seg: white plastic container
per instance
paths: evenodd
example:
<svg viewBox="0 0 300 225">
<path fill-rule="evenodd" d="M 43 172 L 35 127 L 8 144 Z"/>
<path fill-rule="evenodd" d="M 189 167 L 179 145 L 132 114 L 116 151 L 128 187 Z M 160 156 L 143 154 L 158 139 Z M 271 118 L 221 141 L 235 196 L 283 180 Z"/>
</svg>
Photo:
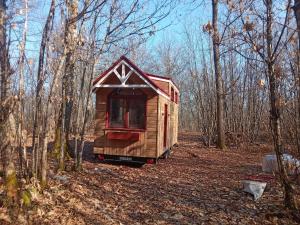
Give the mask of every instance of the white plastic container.
<svg viewBox="0 0 300 225">
<path fill-rule="evenodd" d="M 274 154 L 268 154 L 264 156 L 262 162 L 262 171 L 266 173 L 273 173 L 277 171 L 278 171 L 278 167 L 276 155 Z M 298 173 L 300 173 L 300 160 L 298 160 L 292 157 L 291 155 L 287 154 L 283 154 L 283 158 L 282 156 L 283 162 L 284 164 L 287 169 L 288 174 L 290 175 Z"/>
<path fill-rule="evenodd" d="M 266 173 L 272 173 L 277 171 L 278 169 L 277 161 L 276 156 L 275 154 L 268 154 L 263 157 L 262 166 L 262 171 Z"/>
</svg>

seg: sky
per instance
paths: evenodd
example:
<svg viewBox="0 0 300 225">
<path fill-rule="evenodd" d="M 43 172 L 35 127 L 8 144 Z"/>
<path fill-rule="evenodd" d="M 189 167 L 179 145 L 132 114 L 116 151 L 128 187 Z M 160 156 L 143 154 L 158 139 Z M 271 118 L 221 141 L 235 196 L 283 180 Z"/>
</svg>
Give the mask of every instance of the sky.
<svg viewBox="0 0 300 225">
<path fill-rule="evenodd" d="M 185 29 L 189 29 L 196 30 L 195 27 L 199 32 L 202 28 L 202 26 L 211 20 L 211 3 L 207 0 L 173 0 L 178 2 L 168 17 L 163 20 L 157 27 L 159 28 L 169 26 L 158 32 L 157 32 L 148 39 L 146 45 L 148 49 L 154 49 L 165 40 L 172 41 L 172 44 L 184 44 L 184 34 Z M 50 3 L 51 0 L 28 0 L 30 9 L 29 13 L 28 36 L 27 38 L 26 53 L 27 58 L 37 58 L 38 56 L 42 33 L 43 26 L 44 26 L 49 9 Z M 59 7 L 55 12 L 59 14 Z M 21 31 L 22 25 L 21 23 L 19 30 Z M 58 3 L 61 0 L 57 0 Z M 16 50 L 18 52 L 17 47 Z"/>
<path fill-rule="evenodd" d="M 149 49 L 153 48 L 163 41 L 165 39 L 171 40 L 175 43 L 176 42 L 181 42 L 182 34 L 184 31 L 184 27 L 195 27 L 200 26 L 200 27 L 208 21 L 210 16 L 210 4 L 206 5 L 202 4 L 201 5 L 196 1 L 194 4 L 192 0 L 179 0 L 179 4 L 173 10 L 170 15 L 158 24 L 157 27 L 163 27 L 167 26 L 166 28 L 156 33 L 148 39 L 146 44 Z M 44 26 L 49 9 L 50 0 L 29 0 L 29 5 L 30 9 L 29 14 L 28 33 L 26 49 L 27 58 L 38 58 L 39 49 L 42 33 L 43 26 Z"/>
<path fill-rule="evenodd" d="M 190 3 L 190 1 L 182 1 L 174 10 L 169 17 L 164 20 L 161 25 L 162 27 L 170 24 L 170 26 L 159 32 L 152 38 L 149 40 L 149 44 L 156 44 L 164 40 L 164 38 L 173 39 L 180 42 L 183 35 L 182 35 L 184 31 L 185 27 L 200 27 L 208 21 L 210 16 L 209 5 L 200 4 L 194 3 Z"/>
</svg>

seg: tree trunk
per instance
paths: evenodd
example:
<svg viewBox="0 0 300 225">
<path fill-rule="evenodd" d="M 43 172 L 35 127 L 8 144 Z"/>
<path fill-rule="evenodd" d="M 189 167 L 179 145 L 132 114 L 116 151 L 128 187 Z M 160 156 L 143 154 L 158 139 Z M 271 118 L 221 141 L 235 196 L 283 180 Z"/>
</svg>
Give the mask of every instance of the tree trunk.
<svg viewBox="0 0 300 225">
<path fill-rule="evenodd" d="M 44 86 L 45 80 L 44 67 L 45 55 L 45 51 L 49 37 L 49 31 L 54 17 L 55 5 L 55 0 L 52 0 L 46 23 L 43 30 L 43 34 L 40 48 L 39 63 L 37 77 L 37 84 L 35 100 L 35 110 L 33 130 L 32 143 L 33 154 L 32 159 L 32 165 L 33 175 L 37 178 L 39 174 L 40 181 L 41 179 L 42 186 L 46 186 L 46 180 L 47 172 L 46 174 L 47 162 L 47 145 L 47 140 L 45 140 L 46 136 L 45 130 L 38 129 L 38 124 L 42 124 L 48 118 L 43 118 L 42 96 L 42 91 Z M 38 136 L 38 146 L 36 146 L 35 139 L 36 136 Z"/>
<path fill-rule="evenodd" d="M 273 65 L 268 65 L 268 71 L 270 94 L 270 106 L 271 108 L 270 113 L 271 127 L 273 134 L 274 143 L 275 151 L 277 158 L 278 169 L 280 177 L 280 179 L 284 189 L 284 197 L 286 206 L 291 209 L 297 209 L 297 205 L 295 200 L 293 188 L 289 180 L 286 169 L 283 162 L 283 149 L 281 129 L 281 125 L 280 118 L 281 120 L 280 104 L 280 100 L 278 90 L 278 85 L 275 78 Z"/>
<path fill-rule="evenodd" d="M 41 185 L 42 187 L 46 187 L 47 185 L 47 165 L 48 167 L 47 160 L 47 150 L 48 140 L 46 134 L 45 135 L 46 130 L 44 130 L 43 133 L 42 137 L 43 141 L 42 151 L 41 162 L 41 178 L 40 176 L 41 181 Z"/>
<path fill-rule="evenodd" d="M 6 0 L 0 0 L 0 57 L 1 87 L 0 110 L 0 150 L 2 154 L 4 162 L 5 180 L 5 185 L 7 201 L 9 205 L 13 204 L 14 206 L 17 202 L 18 190 L 17 177 L 12 155 L 13 155 L 15 136 L 16 132 L 15 121 L 12 114 L 13 105 L 15 100 L 9 96 L 10 86 L 9 82 L 10 82 L 11 69 L 9 60 L 8 45 L 7 47 L 6 20 L 7 16 L 6 11 Z"/>
<path fill-rule="evenodd" d="M 76 156 L 77 162 L 76 168 L 77 170 L 81 170 L 82 168 L 82 158 L 84 147 L 85 142 L 84 139 L 85 130 L 87 121 L 88 111 L 88 107 L 90 98 L 91 98 L 92 82 L 94 74 L 95 60 L 93 59 L 92 67 L 92 71 L 90 75 L 89 82 L 89 84 L 87 92 L 86 101 L 84 105 L 83 103 L 83 121 L 80 133 L 80 147 L 78 152 L 78 156 Z"/>
<path fill-rule="evenodd" d="M 48 144 L 48 140 L 47 133 L 49 125 L 49 108 L 51 101 L 52 96 L 54 89 L 55 85 L 56 87 L 57 78 L 61 72 L 61 69 L 63 65 L 65 58 L 65 56 L 63 55 L 60 62 L 58 67 L 54 75 L 52 83 L 50 87 L 50 89 L 47 102 L 45 109 L 43 125 L 42 130 L 43 143 L 41 167 L 41 183 L 42 187 L 47 187 L 47 168 L 48 170 L 47 155 L 48 151 L 47 150 Z M 58 153 L 60 150 L 61 149 L 58 149 Z M 55 134 L 56 136 L 58 135 L 56 134 Z M 55 148 L 54 151 L 56 150 Z"/>
<path fill-rule="evenodd" d="M 298 153 L 300 157 L 300 146 L 299 142 L 300 136 L 299 137 L 300 129 L 300 0 L 295 0 L 294 7 L 293 7 L 295 14 L 297 25 L 298 38 L 298 42 L 297 61 L 297 75 L 298 80 L 296 79 L 298 82 L 296 84 L 298 88 L 297 95 L 298 93 L 298 118 L 297 116 L 298 123 L 296 128 L 297 130 L 297 136 L 296 134 L 298 149 Z"/>
<path fill-rule="evenodd" d="M 80 116 L 82 116 L 82 110 L 84 110 L 84 88 L 85 80 L 88 64 L 84 66 L 82 76 L 80 82 L 80 87 L 79 94 L 77 98 L 78 105 L 78 109 L 76 113 L 76 118 L 74 131 L 75 133 L 75 137 L 74 156 L 74 164 L 75 169 L 77 169 L 78 161 L 78 152 L 79 130 L 81 125 L 80 122 L 81 121 Z"/>
<path fill-rule="evenodd" d="M 298 40 L 298 50 L 300 50 L 300 0 L 295 0 L 294 7 L 293 7 L 296 19 L 297 24 Z M 300 79 L 300 74 L 298 69 L 298 74 Z M 300 86 L 300 81 L 299 84 Z M 299 51 L 298 52 L 299 54 Z"/>
<path fill-rule="evenodd" d="M 19 100 L 18 127 L 18 146 L 20 169 L 22 176 L 23 174 L 23 158 L 27 160 L 26 152 L 26 148 L 24 145 L 24 140 L 23 133 L 24 112 L 24 98 L 25 94 L 24 79 L 24 69 L 25 53 L 25 49 L 27 34 L 28 12 L 28 2 L 29 1 L 25 0 L 24 5 L 25 3 L 25 18 L 23 31 L 22 36 L 22 41 L 20 46 L 20 50 L 19 67 Z M 27 166 L 28 164 L 26 160 L 25 163 L 25 173 L 26 175 L 28 170 Z"/>
<path fill-rule="evenodd" d="M 220 40 L 218 28 L 218 5 L 219 1 L 217 0 L 212 0 L 212 15 L 213 19 L 212 23 L 213 29 L 212 39 L 213 43 L 214 63 L 214 70 L 216 83 L 217 105 L 217 132 L 218 136 L 217 141 L 217 147 L 221 149 L 225 149 L 225 139 L 224 118 L 224 99 L 222 83 L 222 77 L 220 61 Z"/>
<path fill-rule="evenodd" d="M 65 168 L 65 101 L 66 100 L 62 99 L 61 114 L 61 122 L 60 135 L 60 148 L 59 161 L 59 165 L 58 169 L 61 171 L 63 171 Z M 64 90 L 62 94 L 64 95 Z"/>
<path fill-rule="evenodd" d="M 75 61 L 75 52 L 77 44 L 77 33 L 76 22 L 70 21 L 77 16 L 78 12 L 78 0 L 66 0 L 69 13 L 68 19 L 66 23 L 65 38 L 65 46 L 67 51 L 66 56 L 65 71 L 65 75 L 64 73 L 66 83 L 65 84 L 65 97 L 66 95 L 65 102 L 65 126 L 66 142 L 68 142 L 69 138 L 71 118 L 72 113 L 73 109 L 74 81 L 75 73 L 74 75 Z"/>
<path fill-rule="evenodd" d="M 44 135 L 40 135 L 42 130 L 38 129 L 38 124 L 42 123 L 42 92 L 45 80 L 44 67 L 45 56 L 45 52 L 47 44 L 49 37 L 49 31 L 54 17 L 55 5 L 55 0 L 52 0 L 50 8 L 46 22 L 44 27 L 43 32 L 40 48 L 39 61 L 37 77 L 37 84 L 35 100 L 35 111 L 33 128 L 32 147 L 33 151 L 32 162 L 32 171 L 35 177 L 37 177 L 38 173 L 38 167 L 42 167 L 38 165 L 39 161 L 39 154 L 38 149 L 43 149 L 44 146 L 43 141 Z M 38 147 L 36 144 L 36 136 L 41 137 L 42 141 L 41 139 Z"/>
<path fill-rule="evenodd" d="M 267 10 L 266 17 L 266 33 L 267 55 L 267 60 L 266 58 L 267 66 L 267 75 L 269 80 L 270 100 L 270 115 L 271 127 L 273 135 L 274 146 L 277 159 L 278 169 L 280 180 L 284 190 L 284 199 L 286 207 L 295 210 L 297 209 L 297 204 L 295 200 L 294 191 L 291 183 L 289 180 L 286 169 L 283 162 L 283 148 L 281 128 L 281 105 L 279 89 L 279 78 L 275 77 L 274 68 L 275 62 L 273 57 L 272 42 L 273 42 L 272 29 L 273 18 L 272 11 L 272 0 L 267 0 L 266 3 Z"/>
<path fill-rule="evenodd" d="M 5 21 L 6 15 L 6 5 L 4 0 L 0 0 L 0 69 L 1 75 L 0 79 L 1 83 L 0 104 L 0 135 L 2 131 L 3 132 L 4 121 L 6 120 L 7 116 L 7 110 L 4 106 L 4 103 L 7 97 L 6 93 L 7 87 L 7 66 L 6 59 L 7 55 L 6 44 L 6 26 L 5 28 L 6 19 Z M 6 149 L 6 145 L 5 147 L 6 140 L 3 139 L 2 142 L 0 139 L 1 147 L 0 145 L 2 164 L 3 169 L 5 172 L 6 166 L 6 156 L 7 158 Z"/>
<path fill-rule="evenodd" d="M 6 33 L 6 0 L 0 0 L 0 51 L 1 69 L 0 67 L 1 73 L 1 101 L 2 103 L 8 98 L 9 80 L 8 80 L 10 73 L 10 68 L 9 63 L 7 46 Z"/>
<path fill-rule="evenodd" d="M 72 0 L 66 0 L 66 4 L 68 9 L 68 18 L 65 25 L 65 34 L 64 45 L 66 52 L 66 59 L 62 87 L 62 103 L 61 107 L 62 115 L 61 132 L 60 139 L 61 143 L 61 147 L 59 163 L 59 169 L 64 171 L 64 164 L 65 150 L 69 151 L 68 144 L 70 129 L 71 118 L 73 109 L 74 81 L 75 73 L 74 75 L 75 61 L 75 55 L 74 55 L 77 43 L 77 36 L 76 21 L 71 20 L 76 17 L 78 13 L 78 1 L 76 0 L 70 1 Z"/>
</svg>

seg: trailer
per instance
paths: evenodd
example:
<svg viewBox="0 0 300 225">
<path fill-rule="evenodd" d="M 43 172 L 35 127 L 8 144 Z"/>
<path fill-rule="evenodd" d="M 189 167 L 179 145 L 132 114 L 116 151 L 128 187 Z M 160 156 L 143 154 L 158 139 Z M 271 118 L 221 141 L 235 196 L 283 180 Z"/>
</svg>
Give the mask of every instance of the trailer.
<svg viewBox="0 0 300 225">
<path fill-rule="evenodd" d="M 130 161 L 148 163 L 156 163 L 159 157 L 167 157 L 172 147 L 178 143 L 178 120 L 179 90 L 171 78 L 167 77 L 150 74 L 144 72 L 125 56 L 121 56 L 115 63 L 93 81 L 93 92 L 96 96 L 95 129 L 95 136 L 93 152 L 100 160 Z"/>
</svg>

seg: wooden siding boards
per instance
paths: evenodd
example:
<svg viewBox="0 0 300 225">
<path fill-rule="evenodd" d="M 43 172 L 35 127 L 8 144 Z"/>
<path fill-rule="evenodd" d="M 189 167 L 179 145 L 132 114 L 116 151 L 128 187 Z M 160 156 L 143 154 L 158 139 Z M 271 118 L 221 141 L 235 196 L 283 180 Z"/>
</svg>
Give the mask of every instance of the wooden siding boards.
<svg viewBox="0 0 300 225">
<path fill-rule="evenodd" d="M 169 125 L 170 125 L 169 115 L 168 115 L 167 122 L 167 137 L 166 145 L 165 149 L 163 145 L 164 133 L 164 111 L 165 103 L 168 107 L 168 114 L 170 113 L 170 101 L 165 98 L 161 96 L 159 96 L 159 105 L 158 126 L 159 127 L 158 130 L 158 151 L 157 155 L 158 157 L 163 154 L 165 150 L 171 147 L 169 143 L 170 133 Z"/>
<path fill-rule="evenodd" d="M 127 83 L 130 84 L 144 84 L 145 82 L 134 73 L 128 78 Z"/>
<path fill-rule="evenodd" d="M 170 93 L 169 90 L 169 83 L 166 81 L 155 80 L 150 78 L 154 83 L 164 91 L 169 94 Z"/>
<path fill-rule="evenodd" d="M 157 136 L 154 134 L 157 133 L 157 106 L 158 98 L 159 96 L 152 91 L 150 90 L 146 90 L 145 93 L 148 96 L 147 100 L 147 104 L 146 108 L 147 112 L 146 125 L 146 133 L 147 137 L 146 142 L 146 146 L 145 155 L 142 156 L 144 157 L 156 157 L 156 151 L 155 145 L 157 141 Z"/>
<path fill-rule="evenodd" d="M 168 100 L 162 96 L 159 96 L 158 111 L 158 136 L 157 147 L 158 151 L 157 156 L 159 156 L 163 154 L 166 149 L 170 149 L 174 144 L 177 144 L 178 140 L 178 133 L 177 135 L 178 129 L 178 104 L 169 100 Z M 164 109 L 165 103 L 168 107 L 168 111 L 167 128 L 167 140 L 165 149 L 163 146 L 164 130 Z"/>
<path fill-rule="evenodd" d="M 138 157 L 148 152 L 146 151 L 145 150 L 145 138 L 146 132 L 139 132 L 140 136 L 140 137 L 139 141 L 116 140 L 111 140 L 107 139 L 104 148 L 104 154 L 113 155 L 132 156 L 136 156 Z M 109 131 L 105 131 L 105 136 L 106 136 Z"/>
<path fill-rule="evenodd" d="M 115 74 L 116 73 L 112 73 L 112 75 L 105 80 L 104 80 L 103 84 L 121 84 L 120 80 L 118 78 Z"/>
<path fill-rule="evenodd" d="M 111 93 L 112 89 L 102 88 L 96 92 L 96 104 L 95 127 L 94 154 L 120 155 L 125 156 L 148 157 L 157 158 L 163 154 L 165 150 L 170 148 L 177 143 L 178 121 L 178 104 L 174 103 L 162 96 L 155 93 L 150 89 L 145 89 L 141 90 L 147 95 L 147 103 L 146 108 L 147 112 L 146 123 L 146 131 L 139 131 L 140 137 L 139 141 L 134 142 L 121 140 L 108 140 L 106 135 L 110 130 L 106 128 L 107 97 Z M 167 145 L 165 149 L 163 146 L 164 124 L 164 107 L 166 103 L 168 106 L 167 139 Z M 125 131 L 114 131 L 115 132 L 127 132 Z"/>
<path fill-rule="evenodd" d="M 156 137 L 157 129 L 157 109 L 158 95 L 151 90 L 147 89 L 142 90 L 147 96 L 147 103 L 146 108 L 147 112 L 146 123 L 146 131 L 137 132 L 141 135 L 139 141 L 133 142 L 121 140 L 107 140 L 107 134 L 110 130 L 106 128 L 106 122 L 107 100 L 109 93 L 113 90 L 109 89 L 103 88 L 96 91 L 96 101 L 95 130 L 94 151 L 95 154 L 121 155 L 125 156 L 150 157 L 155 158 L 157 154 L 156 149 L 157 135 Z M 114 132 L 127 132 L 125 131 L 118 131 L 114 130 Z"/>
</svg>

